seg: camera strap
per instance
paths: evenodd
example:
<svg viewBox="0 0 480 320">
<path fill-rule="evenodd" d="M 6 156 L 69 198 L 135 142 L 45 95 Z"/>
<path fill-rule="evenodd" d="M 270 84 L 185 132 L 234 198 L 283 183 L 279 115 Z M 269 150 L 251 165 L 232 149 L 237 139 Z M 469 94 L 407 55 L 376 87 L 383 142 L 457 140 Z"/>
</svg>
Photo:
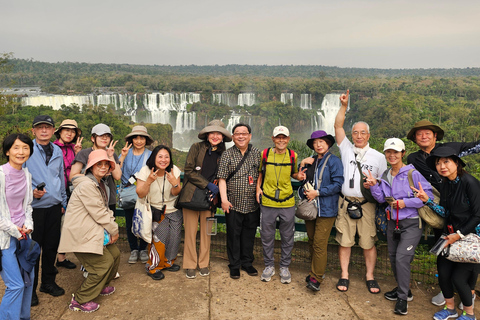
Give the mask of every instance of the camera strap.
<svg viewBox="0 0 480 320">
<path fill-rule="evenodd" d="M 396 202 L 397 206 L 396 210 L 397 209 L 396 225 L 396 229 L 398 230 L 399 228 L 398 223 L 399 225 L 399 204 L 398 199 Z"/>
</svg>

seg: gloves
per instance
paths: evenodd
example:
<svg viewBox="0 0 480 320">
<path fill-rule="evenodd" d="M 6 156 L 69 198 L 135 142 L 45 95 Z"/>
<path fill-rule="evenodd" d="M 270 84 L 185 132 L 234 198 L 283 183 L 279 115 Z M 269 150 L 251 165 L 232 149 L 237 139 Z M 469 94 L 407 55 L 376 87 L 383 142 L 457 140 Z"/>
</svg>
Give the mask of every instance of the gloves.
<svg viewBox="0 0 480 320">
<path fill-rule="evenodd" d="M 219 190 L 218 186 L 210 182 L 209 182 L 207 186 L 207 187 L 211 193 L 212 195 L 212 199 L 216 197 L 216 196 L 219 192 Z"/>
</svg>

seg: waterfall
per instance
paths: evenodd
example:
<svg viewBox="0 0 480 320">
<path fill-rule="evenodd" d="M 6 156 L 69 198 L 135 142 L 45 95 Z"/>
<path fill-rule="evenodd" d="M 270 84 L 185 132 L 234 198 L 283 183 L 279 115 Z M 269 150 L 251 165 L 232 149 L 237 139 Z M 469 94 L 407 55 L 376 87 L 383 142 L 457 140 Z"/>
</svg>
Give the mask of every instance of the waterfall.
<svg viewBox="0 0 480 320">
<path fill-rule="evenodd" d="M 303 109 L 312 109 L 311 98 L 311 94 L 301 94 L 300 108 L 301 107 Z"/>
<path fill-rule="evenodd" d="M 293 93 L 281 93 L 281 102 L 287 105 L 294 105 L 293 102 Z"/>
<path fill-rule="evenodd" d="M 238 96 L 238 104 L 236 105 L 243 106 L 251 106 L 255 104 L 255 93 L 240 93 Z"/>
<path fill-rule="evenodd" d="M 334 126 L 335 118 L 341 106 L 340 99 L 341 94 L 331 93 L 333 94 L 326 94 L 323 99 L 320 111 L 317 112 L 317 117 L 318 121 L 312 121 L 315 125 L 315 130 L 323 130 L 330 134 L 335 135 Z"/>
<path fill-rule="evenodd" d="M 36 106 L 40 106 L 42 105 L 47 106 L 51 106 L 55 110 L 61 109 L 61 106 L 64 105 L 68 106 L 74 104 L 81 106 L 86 105 L 94 105 L 94 97 L 91 93 L 90 95 L 78 96 L 56 95 L 43 95 L 24 97 L 21 98 L 21 105 L 23 106 L 27 105 Z"/>
<path fill-rule="evenodd" d="M 212 104 L 218 104 L 216 105 L 222 104 L 226 105 L 230 107 L 233 107 L 237 105 L 236 100 L 233 94 L 229 93 L 213 93 L 212 96 Z"/>
</svg>

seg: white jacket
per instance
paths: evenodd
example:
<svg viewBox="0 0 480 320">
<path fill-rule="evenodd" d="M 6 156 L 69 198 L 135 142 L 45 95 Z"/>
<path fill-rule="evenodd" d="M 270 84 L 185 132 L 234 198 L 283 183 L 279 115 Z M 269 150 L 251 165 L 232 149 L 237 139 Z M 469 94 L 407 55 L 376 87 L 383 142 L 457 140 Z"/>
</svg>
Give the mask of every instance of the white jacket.
<svg viewBox="0 0 480 320">
<path fill-rule="evenodd" d="M 16 225 L 11 220 L 10 211 L 6 200 L 6 196 L 5 192 L 6 188 L 5 183 L 5 174 L 3 170 L 3 166 L 0 166 L 0 250 L 8 249 L 10 245 L 10 237 L 20 238 L 21 234 Z M 25 195 L 23 203 L 23 208 L 26 217 L 24 225 L 29 229 L 33 230 L 33 223 L 31 203 L 33 199 L 33 191 L 31 187 L 32 183 L 32 177 L 27 168 L 21 168 L 25 172 L 26 180 L 26 186 Z"/>
</svg>

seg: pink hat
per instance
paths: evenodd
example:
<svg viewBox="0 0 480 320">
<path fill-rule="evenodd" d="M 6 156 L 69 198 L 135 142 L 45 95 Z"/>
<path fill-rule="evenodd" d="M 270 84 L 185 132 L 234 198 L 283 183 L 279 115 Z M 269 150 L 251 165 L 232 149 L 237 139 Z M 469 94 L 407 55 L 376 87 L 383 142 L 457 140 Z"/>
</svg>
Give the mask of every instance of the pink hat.
<svg viewBox="0 0 480 320">
<path fill-rule="evenodd" d="M 95 150 L 90 153 L 85 171 L 86 171 L 95 164 L 101 161 L 105 160 L 110 162 L 110 169 L 108 173 L 112 172 L 115 168 L 115 162 L 111 160 L 108 158 L 106 150 L 100 149 L 96 149 L 98 150 Z"/>
</svg>

